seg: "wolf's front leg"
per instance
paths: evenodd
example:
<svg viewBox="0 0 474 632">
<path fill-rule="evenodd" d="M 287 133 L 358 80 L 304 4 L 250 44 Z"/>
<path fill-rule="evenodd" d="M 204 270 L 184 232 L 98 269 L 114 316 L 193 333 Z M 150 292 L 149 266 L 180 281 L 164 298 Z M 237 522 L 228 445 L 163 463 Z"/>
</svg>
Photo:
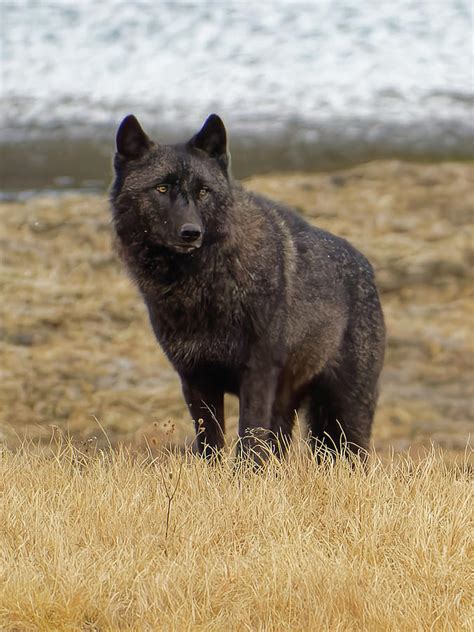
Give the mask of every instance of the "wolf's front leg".
<svg viewBox="0 0 474 632">
<path fill-rule="evenodd" d="M 268 456 L 271 449 L 272 438 L 271 433 L 271 419 L 279 372 L 278 368 L 262 361 L 257 361 L 250 363 L 241 380 L 240 391 L 239 441 L 238 452 L 239 457 L 249 457 L 257 464 L 264 462 Z"/>
<path fill-rule="evenodd" d="M 183 394 L 195 426 L 196 432 L 196 444 L 198 452 L 208 458 L 216 457 L 224 444 L 225 423 L 224 418 L 224 392 L 218 387 L 214 386 L 208 382 L 202 381 L 196 379 L 182 378 L 182 384 Z"/>
</svg>

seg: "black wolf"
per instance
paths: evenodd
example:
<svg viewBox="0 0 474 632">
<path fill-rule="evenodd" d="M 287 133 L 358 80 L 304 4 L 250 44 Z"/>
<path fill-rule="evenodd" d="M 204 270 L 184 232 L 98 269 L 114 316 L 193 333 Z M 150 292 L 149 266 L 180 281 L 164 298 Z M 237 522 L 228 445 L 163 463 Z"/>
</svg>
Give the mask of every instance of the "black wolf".
<svg viewBox="0 0 474 632">
<path fill-rule="evenodd" d="M 125 117 L 117 133 L 117 151 L 114 162 L 116 176 L 111 192 L 113 219 L 119 251 L 146 304 L 155 335 L 181 378 L 183 393 L 197 430 L 197 448 L 206 455 L 214 454 L 224 443 L 224 393 L 235 393 L 240 399 L 239 444 L 244 453 L 254 453 L 263 438 L 283 453 L 290 438 L 296 410 L 306 409 L 312 441 L 336 449 L 347 448 L 356 454 L 366 454 L 377 397 L 377 383 L 383 363 L 385 328 L 372 268 L 366 258 L 345 240 L 308 224 L 298 214 L 280 204 L 245 190 L 230 176 L 225 125 L 217 115 L 210 115 L 201 130 L 185 144 L 163 145 L 152 142 L 132 115 Z"/>
</svg>

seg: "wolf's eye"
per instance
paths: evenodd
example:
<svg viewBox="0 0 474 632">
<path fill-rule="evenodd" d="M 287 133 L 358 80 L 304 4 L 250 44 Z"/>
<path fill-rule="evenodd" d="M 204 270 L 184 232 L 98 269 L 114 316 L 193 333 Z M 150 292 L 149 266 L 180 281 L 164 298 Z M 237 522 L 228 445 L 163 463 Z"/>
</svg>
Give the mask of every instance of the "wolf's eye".
<svg viewBox="0 0 474 632">
<path fill-rule="evenodd" d="M 161 184 L 156 187 L 157 191 L 163 194 L 168 192 L 169 188 L 169 185 L 165 184 Z"/>
<path fill-rule="evenodd" d="M 200 198 L 204 198 L 208 193 L 209 192 L 208 188 L 204 187 L 201 187 L 199 191 L 199 196 Z"/>
</svg>

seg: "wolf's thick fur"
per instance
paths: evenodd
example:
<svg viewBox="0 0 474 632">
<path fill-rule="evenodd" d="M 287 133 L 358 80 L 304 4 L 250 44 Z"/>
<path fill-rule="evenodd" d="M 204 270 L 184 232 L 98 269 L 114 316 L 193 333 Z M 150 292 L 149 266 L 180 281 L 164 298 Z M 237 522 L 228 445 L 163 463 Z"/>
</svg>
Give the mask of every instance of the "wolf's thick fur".
<svg viewBox="0 0 474 632">
<path fill-rule="evenodd" d="M 377 396 L 377 384 L 384 357 L 384 322 L 372 268 L 367 259 L 345 240 L 310 225 L 296 213 L 278 203 L 247 191 L 229 175 L 225 127 L 219 117 L 211 114 L 199 133 L 184 145 L 159 145 L 150 141 L 133 115 L 124 119 L 117 134 L 116 177 L 111 193 L 114 223 L 120 254 L 143 295 L 155 335 L 181 378 L 184 396 L 196 425 L 198 449 L 207 455 L 222 447 L 224 431 L 224 393 L 234 393 L 240 397 L 239 435 L 244 452 L 256 448 L 255 433 L 269 440 L 278 436 L 281 450 L 290 438 L 296 409 L 306 408 L 312 440 L 340 450 L 343 444 L 356 453 L 367 451 Z"/>
</svg>

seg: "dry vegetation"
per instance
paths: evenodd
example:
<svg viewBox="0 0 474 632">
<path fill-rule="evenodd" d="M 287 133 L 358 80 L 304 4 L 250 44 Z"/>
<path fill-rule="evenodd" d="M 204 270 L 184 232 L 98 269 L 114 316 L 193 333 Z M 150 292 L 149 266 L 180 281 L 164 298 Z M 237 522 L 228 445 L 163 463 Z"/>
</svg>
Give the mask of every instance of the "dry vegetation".
<svg viewBox="0 0 474 632">
<path fill-rule="evenodd" d="M 413 165 L 386 161 L 331 174 L 272 175 L 253 179 L 249 187 L 297 206 L 312 222 L 347 237 L 375 263 L 389 334 L 381 397 L 374 430 L 375 446 L 384 459 L 373 456 L 367 474 L 344 463 L 318 468 L 304 449 L 294 449 L 287 463 L 270 463 L 265 473 L 235 472 L 230 457 L 212 468 L 194 457 L 162 452 L 163 444 L 183 445 L 194 433 L 180 396 L 178 379 L 154 341 L 141 300 L 111 251 L 107 203 L 102 197 L 73 194 L 0 204 L 1 267 L 0 342 L 2 377 L 0 384 L 0 629 L 5 630 L 209 630 L 379 631 L 473 630 L 472 461 L 467 445 L 472 427 L 472 235 L 474 166 L 470 164 Z M 236 404 L 229 401 L 229 440 L 235 430 Z M 444 450 L 423 455 L 423 447 L 433 442 Z M 31 441 L 20 446 L 23 434 Z"/>
<path fill-rule="evenodd" d="M 367 474 L 342 462 L 318 468 L 303 451 L 295 452 L 286 464 L 270 463 L 266 471 L 235 474 L 230 458 L 217 467 L 180 455 L 131 457 L 127 452 L 98 451 L 93 455 L 58 440 L 50 457 L 27 448 L 16 452 L 3 450 L 0 466 L 3 500 L 0 511 L 0 628 L 6 631 L 49 630 L 161 630 L 183 632 L 187 630 L 344 631 L 416 632 L 472 630 L 473 608 L 472 484 L 469 469 L 463 462 L 449 466 L 434 451 L 416 462 L 401 456 L 386 465 L 374 458 Z"/>
<path fill-rule="evenodd" d="M 0 383 L 0 431 L 11 446 L 17 442 L 17 435 L 48 438 L 53 423 L 84 439 L 98 434 L 94 416 L 98 418 L 115 446 L 119 440 L 143 446 L 143 437 L 152 433 L 165 442 L 168 419 L 176 425 L 173 440 L 181 445 L 194 432 L 181 398 L 179 381 L 156 344 L 141 300 L 111 251 L 109 215 L 105 199 L 94 196 L 68 194 L 56 197 L 34 197 L 23 203 L 0 204 L 1 267 L 0 350 L 3 373 Z M 448 450 L 463 451 L 472 428 L 472 355 L 474 348 L 470 321 L 474 307 L 472 276 L 473 197 L 474 165 L 468 164 L 416 165 L 398 162 L 379 162 L 332 174 L 271 175 L 253 179 L 247 186 L 297 206 L 313 222 L 353 241 L 374 262 L 388 326 L 388 341 L 380 404 L 374 429 L 375 448 L 402 450 L 435 442 Z M 229 437 L 235 432 L 236 405 L 229 401 Z"/>
</svg>

